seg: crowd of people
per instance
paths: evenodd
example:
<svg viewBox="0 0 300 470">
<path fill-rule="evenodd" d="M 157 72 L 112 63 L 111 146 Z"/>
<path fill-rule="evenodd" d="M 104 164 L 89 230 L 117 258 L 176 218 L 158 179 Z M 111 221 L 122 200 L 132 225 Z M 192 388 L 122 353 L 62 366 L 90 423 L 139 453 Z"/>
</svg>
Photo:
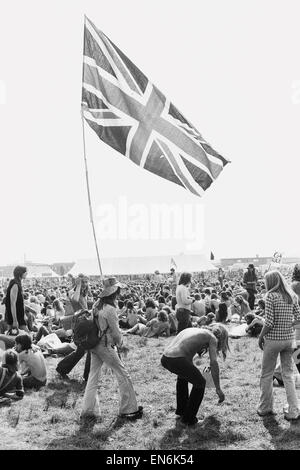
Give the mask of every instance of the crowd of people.
<svg viewBox="0 0 300 470">
<path fill-rule="evenodd" d="M 178 275 L 173 267 L 166 276 L 156 272 L 153 278 L 149 276 L 121 283 L 114 277 L 104 279 L 90 278 L 83 274 L 52 280 L 26 280 L 27 268 L 19 265 L 15 268 L 13 278 L 0 288 L 0 352 L 2 356 L 2 365 L 0 369 L 0 401 L 22 399 L 27 389 L 38 390 L 47 385 L 47 356 L 58 356 L 56 370 L 60 377 L 66 378 L 79 361 L 85 356 L 83 379 L 86 383 L 81 414 L 82 422 L 96 422 L 101 413 L 97 389 L 102 365 L 111 368 L 118 382 L 120 397 L 118 416 L 123 419 L 134 420 L 143 417 L 143 406 L 138 404 L 132 381 L 122 359 L 128 351 L 125 339 L 127 335 L 138 335 L 146 338 L 169 337 L 160 364 L 177 377 L 176 390 L 176 414 L 183 425 L 194 425 L 197 421 L 197 414 L 204 395 L 206 382 L 201 371 L 194 361 L 196 354 L 201 358 L 207 352 L 210 362 L 211 376 L 220 402 L 224 401 L 225 397 L 220 384 L 218 357 L 221 352 L 225 360 L 229 347 L 228 337 L 232 324 L 245 325 L 245 332 L 250 336 L 258 337 L 258 345 L 263 351 L 260 386 L 261 395 L 257 413 L 262 416 L 273 413 L 273 380 L 286 388 L 287 406 L 283 413 L 287 420 L 297 420 L 300 415 L 293 375 L 294 366 L 293 355 L 300 342 L 300 312 L 299 308 L 300 290 L 300 267 L 296 265 L 291 279 L 285 279 L 279 271 L 268 271 L 263 278 L 251 263 L 245 273 L 226 273 L 221 267 L 217 273 L 195 274 L 184 272 Z M 89 312 L 97 328 L 97 341 L 95 346 L 87 349 L 75 341 L 74 326 L 78 312 Z M 192 386 L 190 394 L 188 387 L 189 382 Z"/>
</svg>

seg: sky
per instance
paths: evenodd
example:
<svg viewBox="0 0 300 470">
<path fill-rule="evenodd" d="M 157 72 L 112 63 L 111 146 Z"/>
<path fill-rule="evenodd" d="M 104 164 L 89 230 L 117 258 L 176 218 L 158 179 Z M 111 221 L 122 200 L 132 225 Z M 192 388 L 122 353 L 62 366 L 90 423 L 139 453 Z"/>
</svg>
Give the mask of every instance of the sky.
<svg viewBox="0 0 300 470">
<path fill-rule="evenodd" d="M 217 151 L 230 161 L 201 199 L 177 185 L 139 168 L 101 141 L 89 126 L 85 126 L 86 151 L 97 240 L 101 257 L 109 257 L 175 254 L 193 252 L 214 253 L 215 257 L 271 256 L 277 250 L 288 256 L 300 256 L 299 235 L 298 192 L 300 144 L 299 133 L 300 118 L 299 1 L 202 0 L 126 1 L 33 0 L 4 2 L 0 0 L 0 143 L 1 177 L 0 190 L 2 223 L 0 229 L 0 265 L 28 260 L 48 263 L 73 261 L 96 256 L 88 204 L 83 153 L 83 137 L 80 111 L 81 97 L 83 32 L 84 14 L 118 46 L 171 101 Z M 174 218 L 165 216 L 165 225 L 161 222 L 153 234 L 154 214 L 157 209 L 174 213 Z"/>
</svg>

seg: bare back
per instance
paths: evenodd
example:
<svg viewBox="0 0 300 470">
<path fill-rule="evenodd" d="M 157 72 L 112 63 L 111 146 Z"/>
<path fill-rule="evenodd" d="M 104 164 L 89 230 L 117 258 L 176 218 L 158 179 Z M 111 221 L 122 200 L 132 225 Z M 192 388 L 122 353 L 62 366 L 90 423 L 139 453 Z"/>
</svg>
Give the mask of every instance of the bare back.
<svg viewBox="0 0 300 470">
<path fill-rule="evenodd" d="M 190 360 L 192 360 L 195 355 L 205 349 L 211 350 L 212 345 L 215 349 L 217 346 L 217 341 L 215 337 L 212 332 L 206 329 L 198 328 L 186 328 L 179 333 L 168 345 L 164 351 L 164 356 L 176 358 L 177 357 L 184 357 Z"/>
</svg>

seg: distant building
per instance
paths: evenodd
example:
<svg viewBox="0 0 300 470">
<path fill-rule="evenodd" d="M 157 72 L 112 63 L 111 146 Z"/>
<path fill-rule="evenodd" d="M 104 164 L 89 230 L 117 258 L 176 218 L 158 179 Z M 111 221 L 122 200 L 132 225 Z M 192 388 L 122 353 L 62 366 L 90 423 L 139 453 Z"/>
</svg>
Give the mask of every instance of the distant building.
<svg viewBox="0 0 300 470">
<path fill-rule="evenodd" d="M 246 265 L 247 267 L 251 262 L 255 266 L 267 265 L 271 263 L 272 263 L 272 257 L 242 257 L 240 258 L 223 258 L 219 261 L 221 261 L 221 266 L 225 268 L 227 268 L 238 263 L 242 265 Z M 300 258 L 292 257 L 288 257 L 284 258 L 283 256 L 282 260 L 282 264 L 293 264 L 300 263 Z"/>
<path fill-rule="evenodd" d="M 74 262 L 66 263 L 56 263 L 53 265 L 43 263 L 39 263 L 25 262 L 25 264 L 19 263 L 22 265 L 26 266 L 28 271 L 28 278 L 33 277 L 52 277 L 65 275 L 74 265 Z M 13 271 L 17 264 L 12 265 L 0 266 L 0 278 L 13 278 Z"/>
</svg>

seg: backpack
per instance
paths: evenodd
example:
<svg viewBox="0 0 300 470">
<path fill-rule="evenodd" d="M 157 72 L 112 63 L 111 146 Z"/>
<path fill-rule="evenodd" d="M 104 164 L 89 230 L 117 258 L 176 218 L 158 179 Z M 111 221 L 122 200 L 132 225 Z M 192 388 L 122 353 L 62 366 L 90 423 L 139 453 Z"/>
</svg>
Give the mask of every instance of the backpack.
<svg viewBox="0 0 300 470">
<path fill-rule="evenodd" d="M 87 310 L 82 310 L 74 315 L 73 332 L 73 336 L 74 342 L 77 347 L 81 347 L 86 350 L 94 348 L 99 342 L 99 329 L 95 320 L 92 314 Z"/>
</svg>

